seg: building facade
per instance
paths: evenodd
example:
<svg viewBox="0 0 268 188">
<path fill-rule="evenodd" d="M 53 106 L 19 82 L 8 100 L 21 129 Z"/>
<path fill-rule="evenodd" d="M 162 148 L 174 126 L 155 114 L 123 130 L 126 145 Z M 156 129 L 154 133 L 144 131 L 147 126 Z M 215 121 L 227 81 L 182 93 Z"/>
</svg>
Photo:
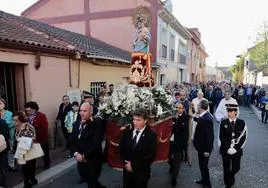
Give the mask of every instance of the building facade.
<svg viewBox="0 0 268 188">
<path fill-rule="evenodd" d="M 96 95 L 100 89 L 100 85 L 119 84 L 124 83 L 129 76 L 130 58 L 131 54 L 128 52 L 115 47 L 93 38 L 58 28 L 36 21 L 16 16 L 0 11 L 0 24 L 3 29 L 0 30 L 0 96 L 4 98 L 7 102 L 7 108 L 12 111 L 24 110 L 24 104 L 28 101 L 36 101 L 40 107 L 40 111 L 44 112 L 47 116 L 49 121 L 49 135 L 52 139 L 54 131 L 54 121 L 63 95 L 68 94 L 75 90 L 79 95 L 82 90 L 90 91 Z M 154 68 L 153 74 L 157 73 Z"/>
<path fill-rule="evenodd" d="M 157 52 L 157 63 L 160 67 L 159 74 L 158 78 L 159 78 L 158 82 L 160 85 L 164 85 L 170 82 L 177 82 L 181 83 L 187 81 L 187 40 L 191 39 L 191 35 L 184 26 L 182 26 L 176 18 L 172 14 L 171 10 L 165 8 L 159 12 L 158 21 L 158 29 Z"/>
<path fill-rule="evenodd" d="M 52 25 L 99 39 L 119 48 L 124 49 L 131 52 L 132 48 L 132 41 L 135 29 L 132 23 L 132 15 L 135 8 L 141 5 L 149 8 L 151 12 L 151 26 L 152 42 L 150 46 L 150 51 L 153 56 L 153 63 L 157 64 L 160 68 L 155 79 L 157 84 L 164 84 L 173 81 L 179 81 L 177 82 L 187 81 L 187 41 L 191 38 L 191 34 L 186 30 L 172 14 L 172 5 L 171 0 L 167 0 L 165 4 L 158 0 L 116 0 L 112 1 L 102 0 L 79 0 L 75 1 L 69 0 L 60 1 L 44 0 L 40 0 L 22 13 L 22 16 L 38 20 Z"/>
<path fill-rule="evenodd" d="M 199 82 L 200 80 L 200 47 L 199 47 L 201 43 L 201 34 L 197 28 L 188 28 L 188 31 L 191 33 L 192 37 L 189 41 L 188 39 L 188 59 L 187 57 L 188 63 L 187 62 L 188 68 L 188 74 L 187 79 L 188 77 L 188 82 Z"/>
</svg>

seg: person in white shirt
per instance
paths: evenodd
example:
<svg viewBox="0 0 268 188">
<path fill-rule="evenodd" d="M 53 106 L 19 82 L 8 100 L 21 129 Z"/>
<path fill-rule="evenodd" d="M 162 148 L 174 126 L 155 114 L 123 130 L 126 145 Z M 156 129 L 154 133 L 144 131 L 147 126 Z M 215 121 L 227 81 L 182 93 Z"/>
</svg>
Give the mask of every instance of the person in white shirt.
<svg viewBox="0 0 268 188">
<path fill-rule="evenodd" d="M 199 90 L 197 94 L 197 98 L 195 98 L 192 100 L 192 104 L 194 108 L 195 112 L 194 116 L 198 118 L 199 117 L 198 108 L 199 103 L 203 100 L 209 101 L 207 99 L 203 97 L 204 95 L 202 91 L 203 90 Z M 193 121 L 192 126 L 192 134 L 191 138 L 193 139 L 195 133 L 195 129 L 197 124 L 197 122 Z M 208 106 L 208 111 L 210 110 Z"/>
<path fill-rule="evenodd" d="M 218 108 L 216 110 L 215 115 L 217 122 L 219 122 L 223 120 L 224 119 L 228 118 L 228 116 L 227 112 L 226 107 L 225 105 L 230 103 L 238 105 L 237 101 L 233 98 L 231 96 L 231 90 L 227 89 L 224 93 L 224 97 L 219 104 Z M 219 130 L 218 132 L 218 146 L 222 145 L 221 144 L 219 137 Z"/>
</svg>

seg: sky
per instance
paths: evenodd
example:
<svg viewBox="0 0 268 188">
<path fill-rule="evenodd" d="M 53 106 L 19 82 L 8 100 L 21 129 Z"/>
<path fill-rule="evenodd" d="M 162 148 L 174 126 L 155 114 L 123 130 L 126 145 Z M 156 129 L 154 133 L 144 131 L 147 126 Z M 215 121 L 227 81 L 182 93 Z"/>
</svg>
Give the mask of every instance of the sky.
<svg viewBox="0 0 268 188">
<path fill-rule="evenodd" d="M 213 66 L 217 62 L 218 66 L 229 66 L 235 63 L 236 59 L 236 56 L 247 50 L 247 48 L 253 45 L 256 40 L 256 35 L 264 21 L 268 19 L 268 13 L 267 9 L 268 5 L 268 0 L 172 0 L 173 6 L 173 12 L 181 24 L 187 27 L 197 27 L 201 33 L 201 39 L 209 56 L 206 63 Z M 7 12 L 18 15 L 28 7 L 38 0 L 0 0 L 1 4 L 0 9 Z"/>
<path fill-rule="evenodd" d="M 201 39 L 203 44 L 204 44 L 209 55 L 207 62 L 209 65 L 213 65 L 217 62 L 218 66 L 229 66 L 235 63 L 236 59 L 236 56 L 244 52 L 256 42 L 256 35 L 264 21 L 268 19 L 268 13 L 267 9 L 268 5 L 268 0 L 172 0 L 173 4 L 173 12 L 181 24 L 187 27 L 197 27 L 201 33 Z"/>
</svg>

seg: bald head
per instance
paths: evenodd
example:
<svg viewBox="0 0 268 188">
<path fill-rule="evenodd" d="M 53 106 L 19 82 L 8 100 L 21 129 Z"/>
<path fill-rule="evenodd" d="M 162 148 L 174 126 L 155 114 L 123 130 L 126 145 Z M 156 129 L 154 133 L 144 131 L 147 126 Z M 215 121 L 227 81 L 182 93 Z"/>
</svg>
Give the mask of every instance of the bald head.
<svg viewBox="0 0 268 188">
<path fill-rule="evenodd" d="M 82 121 L 87 121 L 92 117 L 93 109 L 92 105 L 90 103 L 86 102 L 84 102 L 81 106 L 80 110 L 80 114 L 82 119 Z"/>
<path fill-rule="evenodd" d="M 200 89 L 200 91 L 198 91 L 197 96 L 199 99 L 203 98 L 203 93 Z"/>
</svg>

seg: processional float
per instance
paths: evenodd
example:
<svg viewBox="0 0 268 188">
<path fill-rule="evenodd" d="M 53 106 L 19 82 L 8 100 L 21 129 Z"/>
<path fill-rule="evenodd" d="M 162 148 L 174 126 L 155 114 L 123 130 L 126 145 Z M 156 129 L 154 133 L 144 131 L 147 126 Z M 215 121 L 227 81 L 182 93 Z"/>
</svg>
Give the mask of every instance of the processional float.
<svg viewBox="0 0 268 188">
<path fill-rule="evenodd" d="M 153 90 L 155 85 L 154 78 L 151 65 L 152 61 L 152 56 L 148 49 L 152 39 L 150 31 L 151 17 L 150 11 L 147 7 L 141 6 L 136 8 L 134 12 L 133 11 L 132 21 L 136 29 L 136 31 L 133 42 L 133 52 L 131 56 L 130 77 L 130 84 L 135 85 L 139 88 L 148 88 Z M 155 162 L 168 161 L 169 151 L 170 138 L 172 130 L 172 116 L 168 115 L 162 118 L 157 118 L 150 113 L 152 115 L 149 121 L 148 125 L 153 131 L 157 133 L 157 154 Z M 120 139 L 124 131 L 132 127 L 131 125 L 127 126 L 118 126 L 119 122 L 116 120 L 109 120 L 107 126 L 107 139 L 106 148 L 108 157 L 107 161 L 110 166 L 114 168 L 122 168 L 122 164 L 120 160 L 119 149 L 119 145 Z M 156 98 L 155 101 L 160 101 L 161 99 Z"/>
</svg>

